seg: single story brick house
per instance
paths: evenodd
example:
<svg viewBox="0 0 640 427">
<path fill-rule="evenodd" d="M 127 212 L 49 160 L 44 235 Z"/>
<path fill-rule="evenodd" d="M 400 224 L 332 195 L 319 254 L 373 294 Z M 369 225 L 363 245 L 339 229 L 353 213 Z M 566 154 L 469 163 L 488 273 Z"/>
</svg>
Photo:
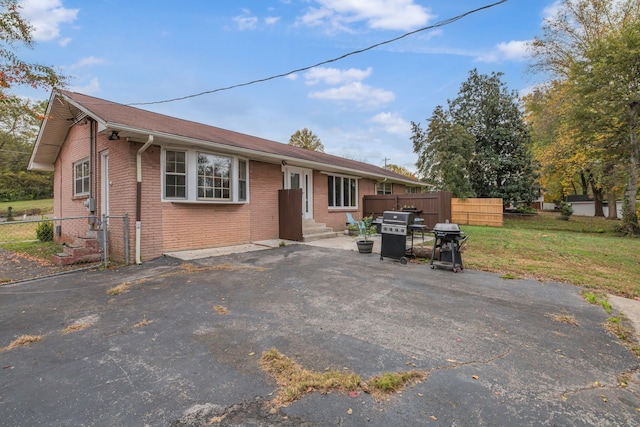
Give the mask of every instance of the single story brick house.
<svg viewBox="0 0 640 427">
<path fill-rule="evenodd" d="M 58 218 L 78 216 L 131 215 L 130 247 L 135 248 L 135 262 L 156 258 L 170 251 L 226 246 L 279 238 L 279 189 L 302 189 L 302 200 L 299 210 L 306 223 L 323 223 L 337 231 L 345 229 L 346 211 L 361 218 L 361 199 L 366 194 L 420 192 L 426 184 L 377 166 L 292 146 L 236 132 L 152 112 L 69 91 L 54 91 L 52 95 L 31 156 L 28 169 L 54 171 L 54 216 Z M 122 259 L 122 251 L 114 247 L 110 256 Z M 88 221 L 88 230 L 94 226 Z"/>
</svg>

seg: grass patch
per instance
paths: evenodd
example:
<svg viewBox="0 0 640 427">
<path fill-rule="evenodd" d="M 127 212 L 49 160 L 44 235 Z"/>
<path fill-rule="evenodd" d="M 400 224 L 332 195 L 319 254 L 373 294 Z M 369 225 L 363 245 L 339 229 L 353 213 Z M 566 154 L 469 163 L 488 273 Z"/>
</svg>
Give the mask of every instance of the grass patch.
<svg viewBox="0 0 640 427">
<path fill-rule="evenodd" d="M 586 301 L 591 304 L 595 304 L 599 305 L 609 314 L 611 314 L 613 309 L 611 305 L 604 295 L 598 293 L 594 293 L 585 291 L 582 294 Z"/>
<path fill-rule="evenodd" d="M 500 273 L 504 277 L 523 277 L 546 281 L 564 282 L 632 298 L 640 295 L 640 285 L 637 279 L 640 275 L 640 239 L 624 237 L 612 230 L 619 222 L 600 218 L 572 216 L 567 222 L 558 220 L 559 214 L 543 212 L 531 217 L 505 217 L 504 227 L 492 227 L 460 225 L 469 238 L 463 255 L 465 267 L 475 269 Z"/>
<path fill-rule="evenodd" d="M 272 402 L 277 407 L 286 406 L 307 394 L 316 391 L 325 394 L 335 390 L 344 393 L 353 393 L 364 392 L 369 393 L 375 398 L 380 398 L 391 393 L 402 390 L 407 384 L 425 379 L 427 374 L 415 371 L 396 373 L 386 373 L 372 378 L 364 382 L 360 376 L 352 372 L 346 370 L 342 372 L 335 370 L 329 370 L 322 372 L 307 370 L 275 349 L 263 352 L 260 361 L 263 370 L 273 376 L 280 387 L 278 394 Z"/>
<path fill-rule="evenodd" d="M 607 330 L 617 336 L 621 340 L 628 344 L 631 342 L 631 335 L 632 335 L 631 331 L 624 326 L 622 320 L 618 317 L 610 317 L 607 321 L 606 326 L 605 326 Z"/>
<path fill-rule="evenodd" d="M 66 334 L 82 330 L 92 325 L 92 323 L 75 323 L 68 326 L 68 327 L 63 330 L 63 334 Z"/>
<path fill-rule="evenodd" d="M 134 324 L 134 328 L 142 328 L 154 322 L 151 320 L 147 320 L 146 318 Z"/>
<path fill-rule="evenodd" d="M 28 345 L 42 340 L 43 336 L 37 335 L 21 335 L 9 344 L 8 346 L 1 349 L 2 351 L 9 350 Z"/>
<path fill-rule="evenodd" d="M 12 207 L 13 214 L 16 219 L 24 214 L 31 215 L 45 215 L 53 213 L 53 199 L 42 199 L 38 200 L 30 200 L 7 202 L 0 202 L 0 216 L 7 217 L 8 207 Z"/>
<path fill-rule="evenodd" d="M 221 305 L 215 305 L 213 308 L 218 314 L 225 315 L 229 314 L 229 310 L 225 307 Z"/>
<path fill-rule="evenodd" d="M 38 240 L 36 231 L 38 226 L 41 222 L 37 221 L 33 222 L 15 221 L 10 222 L 0 222 L 0 244 L 4 245 L 14 243 L 29 242 Z"/>
<path fill-rule="evenodd" d="M 578 324 L 574 316 L 569 315 L 551 314 L 546 314 L 545 316 L 550 318 L 555 322 L 568 324 L 574 326 L 578 326 Z"/>
<path fill-rule="evenodd" d="M 20 256 L 41 262 L 43 262 L 48 265 L 51 264 L 49 260 L 53 254 L 62 252 L 62 248 L 61 244 L 51 241 L 47 242 L 33 241 L 26 242 L 21 242 L 0 244 L 0 248 L 14 252 Z"/>
<path fill-rule="evenodd" d="M 130 285 L 129 283 L 123 283 L 107 290 L 107 295 L 112 296 L 120 295 L 129 291 Z"/>
<path fill-rule="evenodd" d="M 416 371 L 411 371 L 407 372 L 399 372 L 401 373 L 388 372 L 384 373 L 380 376 L 376 376 L 370 379 L 366 383 L 367 387 L 367 391 L 371 393 L 374 397 L 380 398 L 382 395 L 396 392 L 401 390 L 409 383 L 422 380 L 425 376 L 424 373 Z"/>
<path fill-rule="evenodd" d="M 273 402 L 277 406 L 285 406 L 299 399 L 306 394 L 315 391 L 325 394 L 334 390 L 344 392 L 361 390 L 362 384 L 361 377 L 351 372 L 328 371 L 320 373 L 305 369 L 294 361 L 283 355 L 274 348 L 263 353 L 260 360 L 260 364 L 265 371 L 273 376 L 280 387 L 279 392 Z"/>
</svg>

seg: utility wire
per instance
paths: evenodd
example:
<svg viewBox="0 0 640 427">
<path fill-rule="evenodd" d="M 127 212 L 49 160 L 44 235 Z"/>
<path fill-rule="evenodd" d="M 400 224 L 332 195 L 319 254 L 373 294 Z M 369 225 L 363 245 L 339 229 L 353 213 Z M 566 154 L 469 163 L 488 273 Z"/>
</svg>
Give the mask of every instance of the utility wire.
<svg viewBox="0 0 640 427">
<path fill-rule="evenodd" d="M 388 40 L 380 42 L 365 48 L 347 53 L 338 57 L 320 62 L 319 63 L 268 77 L 234 85 L 215 89 L 201 92 L 195 94 L 158 101 L 133 103 L 127 104 L 131 106 L 138 105 L 147 105 L 167 103 L 193 98 L 205 95 L 251 85 L 268 81 L 287 76 L 296 73 L 309 70 L 316 67 L 339 61 L 348 57 L 368 51 L 384 45 L 392 43 L 420 32 L 448 25 L 461 19 L 469 15 L 488 9 L 508 1 L 509 0 L 502 0 L 497 2 L 472 10 L 429 26 L 423 27 Z"/>
</svg>

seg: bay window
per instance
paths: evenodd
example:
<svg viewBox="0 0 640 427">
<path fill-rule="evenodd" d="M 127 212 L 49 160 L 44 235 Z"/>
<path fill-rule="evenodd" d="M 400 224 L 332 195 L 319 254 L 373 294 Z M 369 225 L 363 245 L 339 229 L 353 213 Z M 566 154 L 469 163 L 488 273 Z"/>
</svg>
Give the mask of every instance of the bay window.
<svg viewBox="0 0 640 427">
<path fill-rule="evenodd" d="M 218 154 L 199 150 L 181 149 L 164 149 L 162 158 L 163 184 L 163 200 L 175 202 L 194 203 L 243 203 L 248 201 L 248 160 L 234 156 Z"/>
</svg>

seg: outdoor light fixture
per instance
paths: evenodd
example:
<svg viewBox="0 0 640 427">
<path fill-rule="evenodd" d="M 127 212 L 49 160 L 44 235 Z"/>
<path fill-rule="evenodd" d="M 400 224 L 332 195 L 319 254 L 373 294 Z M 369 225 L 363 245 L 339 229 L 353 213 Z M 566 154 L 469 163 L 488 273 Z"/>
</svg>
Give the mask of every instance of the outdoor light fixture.
<svg viewBox="0 0 640 427">
<path fill-rule="evenodd" d="M 120 138 L 118 134 L 118 131 L 112 131 L 112 133 L 108 138 L 108 140 L 112 141 L 117 140 L 121 139 Z"/>
</svg>

